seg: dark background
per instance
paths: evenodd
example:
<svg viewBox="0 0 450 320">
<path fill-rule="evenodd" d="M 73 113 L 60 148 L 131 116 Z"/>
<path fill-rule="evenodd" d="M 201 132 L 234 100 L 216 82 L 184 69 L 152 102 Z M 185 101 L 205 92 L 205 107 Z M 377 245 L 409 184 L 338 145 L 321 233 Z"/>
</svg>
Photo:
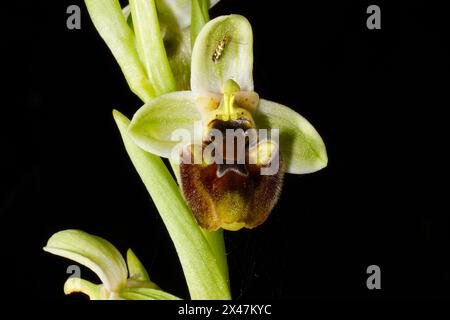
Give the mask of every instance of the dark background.
<svg viewBox="0 0 450 320">
<path fill-rule="evenodd" d="M 403 298 L 450 298 L 449 232 L 446 141 L 448 97 L 449 58 L 448 37 L 443 31 L 446 23 L 445 10 L 427 1 L 389 4 L 379 2 L 337 1 L 308 3 L 292 1 L 249 1 L 223 0 L 211 12 L 211 17 L 231 13 L 244 14 L 251 22 L 254 33 L 254 88 L 262 97 L 290 106 L 308 119 L 323 137 L 328 150 L 329 164 L 325 170 L 309 175 L 287 175 L 282 196 L 267 222 L 257 229 L 225 233 L 233 297 L 238 300 L 253 299 L 349 298 L 366 299 Z M 82 229 L 111 241 L 123 254 L 130 246 L 146 266 L 152 279 L 168 292 L 187 298 L 188 292 L 177 256 L 161 219 L 127 156 L 112 118 L 111 109 L 116 108 L 129 117 L 141 106 L 140 100 L 130 92 L 118 66 L 91 23 L 84 6 L 80 1 L 26 1 L 13 3 L 2 45 L 8 56 L 3 65 L 14 69 L 5 96 L 13 97 L 3 109 L 1 138 L 3 142 L 1 211 L 5 274 L 14 289 L 27 290 L 19 296 L 39 301 L 85 300 L 83 296 L 65 297 L 62 290 L 69 261 L 46 253 L 41 250 L 52 233 L 69 228 Z M 78 3 L 82 8 L 82 30 L 67 30 L 66 25 L 66 7 Z M 368 30 L 366 9 L 369 4 L 381 5 L 382 30 Z M 368 290 L 366 268 L 373 263 L 381 267 L 381 290 Z M 83 269 L 82 278 L 98 281 L 90 271 Z"/>
</svg>

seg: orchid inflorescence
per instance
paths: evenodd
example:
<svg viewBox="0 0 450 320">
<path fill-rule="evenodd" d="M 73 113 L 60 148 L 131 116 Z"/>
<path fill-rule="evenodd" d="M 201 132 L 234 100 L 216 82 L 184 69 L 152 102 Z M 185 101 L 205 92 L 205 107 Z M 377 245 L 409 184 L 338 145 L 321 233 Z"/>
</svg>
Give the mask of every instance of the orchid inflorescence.
<svg viewBox="0 0 450 320">
<path fill-rule="evenodd" d="M 245 17 L 238 15 L 221 16 L 209 21 L 208 9 L 218 1 L 187 0 L 130 0 L 130 5 L 122 10 L 117 0 L 85 0 L 86 4 L 94 24 L 121 67 L 132 91 L 142 99 L 144 104 L 130 120 L 116 110 L 113 114 L 127 151 L 152 198 L 167 228 L 180 259 L 192 299 L 231 299 L 222 229 L 234 230 L 257 227 L 266 220 L 278 200 L 285 173 L 302 174 L 320 170 L 327 165 L 326 149 L 320 136 L 309 122 L 290 108 L 261 98 L 254 90 L 253 77 L 253 38 L 251 25 Z M 127 254 L 127 264 L 114 246 L 105 240 L 78 230 L 67 230 L 53 234 L 44 250 L 74 260 L 96 272 L 103 284 L 95 285 L 85 280 L 69 278 L 65 285 L 65 293 L 79 291 L 86 293 L 92 299 L 178 299 L 163 291 L 151 281 L 146 270 L 131 250 Z M 176 182 L 160 158 L 169 158 Z"/>
</svg>

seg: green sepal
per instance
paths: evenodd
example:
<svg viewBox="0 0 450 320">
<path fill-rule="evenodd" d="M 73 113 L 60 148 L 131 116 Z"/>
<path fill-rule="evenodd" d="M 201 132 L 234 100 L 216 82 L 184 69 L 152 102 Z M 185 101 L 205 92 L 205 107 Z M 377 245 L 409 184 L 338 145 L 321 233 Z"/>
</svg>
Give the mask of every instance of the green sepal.
<svg viewBox="0 0 450 320">
<path fill-rule="evenodd" d="M 284 168 L 286 172 L 296 174 L 302 174 L 315 172 L 327 166 L 328 160 L 327 154 L 324 142 L 319 134 L 311 124 L 302 116 L 293 110 L 283 105 L 263 99 L 260 99 L 259 105 L 255 114 L 254 118 L 258 128 L 273 129 L 279 129 L 279 145 L 284 164 Z"/>
<path fill-rule="evenodd" d="M 109 242 L 99 237 L 92 235 L 80 230 L 65 230 L 54 234 L 48 241 L 46 247 L 42 248 L 47 252 L 73 260 L 87 267 L 96 273 L 104 285 L 106 290 L 111 291 L 118 291 L 126 285 L 127 275 L 127 268 L 122 256 L 118 250 Z"/>
<path fill-rule="evenodd" d="M 150 101 L 138 110 L 135 114 L 128 129 L 129 137 L 140 147 L 148 152 L 167 158 L 171 158 L 177 155 L 175 148 L 191 141 L 189 139 L 194 137 L 195 126 L 202 127 L 200 122 L 201 116 L 196 107 L 196 102 L 194 94 L 189 91 L 181 91 L 163 95 Z M 177 138 L 179 132 L 182 137 L 184 131 L 187 139 Z"/>
<path fill-rule="evenodd" d="M 251 25 L 245 17 L 238 15 L 219 16 L 208 22 L 201 30 L 195 42 L 192 54 L 191 83 L 191 90 L 196 93 L 200 94 L 210 92 L 217 93 L 221 93 L 223 85 L 227 80 L 232 79 L 239 85 L 242 91 L 253 91 L 253 38 Z"/>
</svg>

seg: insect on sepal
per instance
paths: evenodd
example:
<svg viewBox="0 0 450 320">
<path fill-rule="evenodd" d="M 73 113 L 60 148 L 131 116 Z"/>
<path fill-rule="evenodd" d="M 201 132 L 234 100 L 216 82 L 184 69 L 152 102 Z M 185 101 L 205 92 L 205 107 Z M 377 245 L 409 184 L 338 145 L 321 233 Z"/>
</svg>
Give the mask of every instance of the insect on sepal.
<svg viewBox="0 0 450 320">
<path fill-rule="evenodd" d="M 221 58 L 226 46 L 227 46 L 228 42 L 230 41 L 231 37 L 227 35 L 225 35 L 220 42 L 219 42 L 212 55 L 212 61 L 215 63 L 217 63 L 220 59 Z"/>
</svg>

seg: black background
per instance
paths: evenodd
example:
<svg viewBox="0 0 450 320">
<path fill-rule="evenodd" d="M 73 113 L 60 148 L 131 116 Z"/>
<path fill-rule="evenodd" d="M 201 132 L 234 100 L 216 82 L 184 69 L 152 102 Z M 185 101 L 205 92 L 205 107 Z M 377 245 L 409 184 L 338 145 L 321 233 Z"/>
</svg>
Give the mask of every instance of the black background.
<svg viewBox="0 0 450 320">
<path fill-rule="evenodd" d="M 359 1 L 276 2 L 224 0 L 211 10 L 211 17 L 232 13 L 242 14 L 250 20 L 254 34 L 254 89 L 264 98 L 290 106 L 308 119 L 322 136 L 327 146 L 329 165 L 322 171 L 307 175 L 286 175 L 284 190 L 278 204 L 265 224 L 255 229 L 225 233 L 233 297 L 238 300 L 259 299 L 347 298 L 368 299 L 399 298 L 450 298 L 449 232 L 446 143 L 449 64 L 448 35 L 444 34 L 445 10 L 427 1 L 391 4 Z M 141 106 L 140 100 L 130 92 L 118 66 L 95 30 L 82 3 L 82 30 L 68 30 L 66 8 L 77 1 L 27 1 L 13 4 L 2 45 L 9 55 L 3 64 L 14 69 L 5 95 L 13 98 L 5 105 L 1 137 L 3 142 L 1 212 L 5 267 L 13 289 L 26 290 L 24 297 L 37 301 L 85 300 L 82 295 L 65 297 L 62 290 L 69 261 L 46 253 L 41 250 L 52 233 L 69 228 L 81 229 L 109 240 L 123 252 L 130 246 L 146 266 L 152 279 L 163 289 L 186 299 L 188 293 L 178 259 L 162 221 L 126 154 L 111 114 L 114 107 L 129 117 Z M 368 30 L 366 9 L 369 4 L 381 5 L 382 30 Z M 381 267 L 381 290 L 368 290 L 366 268 L 373 263 Z M 83 268 L 83 278 L 97 282 L 95 275 Z"/>
</svg>

